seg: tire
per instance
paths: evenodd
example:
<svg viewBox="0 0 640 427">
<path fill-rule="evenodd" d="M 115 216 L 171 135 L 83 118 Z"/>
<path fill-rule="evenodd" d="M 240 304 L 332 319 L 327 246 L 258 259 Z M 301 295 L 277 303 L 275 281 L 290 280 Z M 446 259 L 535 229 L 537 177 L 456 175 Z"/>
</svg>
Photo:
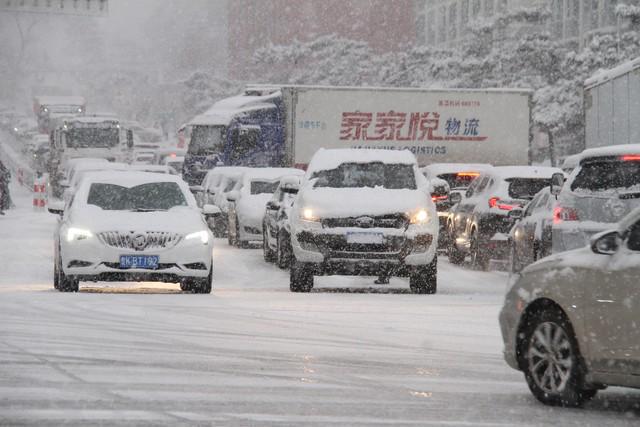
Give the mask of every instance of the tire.
<svg viewBox="0 0 640 427">
<path fill-rule="evenodd" d="M 464 262 L 465 258 L 465 254 L 457 248 L 455 241 L 456 241 L 453 234 L 453 231 L 449 231 L 448 245 L 446 246 L 448 259 L 450 263 L 456 265 L 460 265 Z"/>
<path fill-rule="evenodd" d="M 57 266 L 54 270 L 57 274 L 57 278 L 58 279 L 54 278 L 54 286 L 61 292 L 79 292 L 79 280 L 72 277 L 67 276 L 64 272 L 62 266 L 62 262 L 61 255 L 59 249 L 57 260 Z"/>
<path fill-rule="evenodd" d="M 534 396 L 542 403 L 555 406 L 579 407 L 587 400 L 595 396 L 598 390 L 585 387 L 584 379 L 585 371 L 572 327 L 565 315 L 558 310 L 552 308 L 535 314 L 528 324 L 524 332 L 523 350 L 521 356 L 521 363 L 528 386 Z"/>
<path fill-rule="evenodd" d="M 418 267 L 410 276 L 409 282 L 411 291 L 416 294 L 435 294 L 437 290 L 437 256 L 434 256 L 434 258 L 430 264 Z"/>
<path fill-rule="evenodd" d="M 470 246 L 472 267 L 478 270 L 483 271 L 488 271 L 489 267 L 489 257 L 480 245 L 479 239 L 477 236 L 477 232 L 473 231 L 471 238 L 471 242 Z"/>
<path fill-rule="evenodd" d="M 213 263 L 212 261 L 208 276 L 205 278 L 198 278 L 188 279 L 186 282 L 187 285 L 191 287 L 191 291 L 198 294 L 210 294 L 212 290 L 213 270 Z"/>
<path fill-rule="evenodd" d="M 227 230 L 227 234 L 228 244 L 231 246 L 238 246 L 238 242 L 239 236 L 238 231 L 237 220 L 236 223 L 236 229 L 235 234 L 233 237 L 232 234 L 229 230 Z"/>
<path fill-rule="evenodd" d="M 278 267 L 282 269 L 286 269 L 291 266 L 292 252 L 290 244 L 290 240 L 289 236 L 282 233 L 278 235 L 277 241 L 276 258 L 276 263 Z"/>
<path fill-rule="evenodd" d="M 59 279 L 58 266 L 59 262 L 56 255 L 54 263 L 54 271 L 53 275 L 54 289 L 58 290 L 59 288 Z"/>
<path fill-rule="evenodd" d="M 277 255 L 276 254 L 269 246 L 268 237 L 268 233 L 267 228 L 265 224 L 263 224 L 263 256 L 265 261 L 269 263 L 273 263 L 276 259 Z"/>
<path fill-rule="evenodd" d="M 191 284 L 188 279 L 180 282 L 180 287 L 181 291 L 186 292 L 191 292 L 192 288 Z"/>
<path fill-rule="evenodd" d="M 517 252 L 515 243 L 510 244 L 510 257 L 509 255 L 510 263 L 510 269 L 511 273 L 519 273 L 523 268 L 522 264 L 519 259 Z"/>
<path fill-rule="evenodd" d="M 314 278 L 313 276 L 313 272 L 310 266 L 303 263 L 297 261 L 293 261 L 291 266 L 290 273 L 290 292 L 310 292 L 313 287 Z"/>
</svg>

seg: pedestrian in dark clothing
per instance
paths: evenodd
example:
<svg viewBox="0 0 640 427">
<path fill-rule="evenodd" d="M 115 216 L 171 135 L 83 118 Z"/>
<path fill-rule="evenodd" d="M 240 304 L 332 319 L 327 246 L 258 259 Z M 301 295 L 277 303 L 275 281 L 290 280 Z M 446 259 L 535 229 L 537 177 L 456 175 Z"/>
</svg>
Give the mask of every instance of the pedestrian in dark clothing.
<svg viewBox="0 0 640 427">
<path fill-rule="evenodd" d="M 3 211 L 11 207 L 11 200 L 9 190 L 9 182 L 11 178 L 10 171 L 4 165 L 0 160 L 0 214 L 4 214 Z"/>
</svg>

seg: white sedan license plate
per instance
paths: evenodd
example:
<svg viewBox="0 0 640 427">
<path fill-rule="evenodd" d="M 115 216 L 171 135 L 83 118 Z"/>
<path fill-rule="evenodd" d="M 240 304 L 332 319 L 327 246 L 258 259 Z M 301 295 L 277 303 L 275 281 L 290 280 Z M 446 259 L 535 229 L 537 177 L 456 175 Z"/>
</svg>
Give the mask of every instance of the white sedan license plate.
<svg viewBox="0 0 640 427">
<path fill-rule="evenodd" d="M 346 236 L 347 243 L 352 244 L 382 244 L 384 241 L 382 233 L 368 232 L 348 232 Z"/>
<path fill-rule="evenodd" d="M 147 255 L 143 256 L 131 255 L 120 255 L 120 268 L 123 269 L 135 268 L 146 269 L 158 269 L 159 257 L 157 256 L 151 256 Z"/>
</svg>

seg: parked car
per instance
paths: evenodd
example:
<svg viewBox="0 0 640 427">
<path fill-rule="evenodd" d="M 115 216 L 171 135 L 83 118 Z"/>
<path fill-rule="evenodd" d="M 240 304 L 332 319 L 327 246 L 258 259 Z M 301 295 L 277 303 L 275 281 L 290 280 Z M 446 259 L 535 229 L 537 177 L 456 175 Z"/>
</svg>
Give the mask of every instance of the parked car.
<svg viewBox="0 0 640 427">
<path fill-rule="evenodd" d="M 304 171 L 292 168 L 247 168 L 233 190 L 226 194 L 229 202 L 228 213 L 228 239 L 230 244 L 246 248 L 250 242 L 262 241 L 264 232 L 262 228 L 265 206 L 279 185 L 280 178 L 287 175 L 303 175 Z"/>
<path fill-rule="evenodd" d="M 508 234 L 514 222 L 508 212 L 524 207 L 542 188 L 550 186 L 553 173 L 563 173 L 560 169 L 548 167 L 525 166 L 494 167 L 480 175 L 467 190 L 463 199 L 452 210 L 448 219 L 448 225 L 450 244 L 447 249 L 449 261 L 460 265 L 468 254 L 471 258 L 472 266 L 479 269 L 488 270 L 490 259 L 506 260 L 508 255 Z"/>
<path fill-rule="evenodd" d="M 630 144 L 584 150 L 581 155 L 579 164 L 562 186 L 562 176 L 558 176 L 554 187 L 558 195 L 558 203 L 554 213 L 554 220 L 552 228 L 552 252 L 559 252 L 585 246 L 592 235 L 608 229 L 628 213 L 640 205 L 640 144 Z"/>
<path fill-rule="evenodd" d="M 438 234 L 438 222 L 434 204 L 430 198 L 428 182 L 420 172 L 414 155 L 407 151 L 343 149 L 320 149 L 312 158 L 299 193 L 294 203 L 290 216 L 291 242 L 294 257 L 290 272 L 290 290 L 294 292 L 309 292 L 313 287 L 314 275 L 347 275 L 408 276 L 411 290 L 416 293 L 435 293 L 437 288 L 437 268 L 436 245 Z"/>
<path fill-rule="evenodd" d="M 199 205 L 212 204 L 221 208 L 221 215 L 215 218 L 215 221 L 210 224 L 215 237 L 226 237 L 228 226 L 228 202 L 226 198 L 227 193 L 232 191 L 242 176 L 245 167 L 230 167 L 220 166 L 208 171 L 204 177 L 201 185 L 191 186 L 191 190 L 196 196 Z"/>
<path fill-rule="evenodd" d="M 77 292 L 81 281 L 146 281 L 179 282 L 182 290 L 203 293 L 211 292 L 213 264 L 212 260 L 213 238 L 203 219 L 203 214 L 198 208 L 186 184 L 177 176 L 140 172 L 92 173 L 82 180 L 71 202 L 50 202 L 49 211 L 61 215 L 55 234 L 54 288 L 64 292 Z M 205 215 L 213 215 L 219 210 L 208 204 L 203 211 Z"/>
<path fill-rule="evenodd" d="M 505 359 L 512 368 L 522 371 L 533 395 L 543 403 L 552 405 L 577 406 L 596 395 L 598 390 L 610 386 L 640 387 L 640 328 L 635 327 L 640 311 L 640 300 L 637 296 L 640 273 L 640 208 L 637 208 L 609 230 L 592 236 L 589 246 L 576 250 L 554 254 L 527 267 L 514 280 L 506 295 L 500 317 Z"/>
<path fill-rule="evenodd" d="M 263 225 L 263 253 L 265 261 L 270 262 L 275 262 L 278 267 L 284 269 L 289 268 L 292 255 L 290 236 L 290 226 L 289 222 L 290 212 L 300 187 L 301 177 L 294 175 L 289 175 L 281 178 L 278 186 L 272 197 L 267 203 L 264 214 Z"/>
<path fill-rule="evenodd" d="M 555 206 L 557 201 L 555 196 L 551 194 L 550 187 L 545 187 L 536 194 L 523 210 L 514 210 L 510 212 L 516 216 L 516 221 L 509 234 L 511 272 L 518 272 L 528 265 L 550 254 L 552 243 L 552 226 Z"/>
</svg>

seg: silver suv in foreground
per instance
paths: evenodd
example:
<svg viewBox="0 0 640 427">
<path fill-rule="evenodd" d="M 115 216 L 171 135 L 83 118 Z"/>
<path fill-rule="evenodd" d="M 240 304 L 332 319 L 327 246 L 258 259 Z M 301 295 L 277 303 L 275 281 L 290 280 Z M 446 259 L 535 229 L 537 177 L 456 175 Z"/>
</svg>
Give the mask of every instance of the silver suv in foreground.
<svg viewBox="0 0 640 427">
<path fill-rule="evenodd" d="M 294 257 L 291 268 L 290 289 L 295 292 L 308 292 L 313 288 L 314 275 L 372 275 L 384 278 L 391 276 L 410 277 L 410 289 L 415 293 L 435 293 L 437 284 L 437 265 L 436 250 L 438 235 L 438 219 L 427 181 L 418 169 L 415 157 L 410 151 L 347 149 L 325 150 L 321 148 L 312 159 L 291 212 L 290 220 L 292 249 Z"/>
<path fill-rule="evenodd" d="M 525 268 L 521 274 L 514 276 L 499 317 L 504 343 L 504 356 L 510 367 L 523 371 L 530 389 L 537 399 L 547 404 L 567 406 L 578 406 L 595 395 L 598 390 L 610 385 L 640 388 L 640 297 L 638 292 L 640 273 L 640 207 L 621 220 L 615 228 L 592 236 L 590 246 L 549 256 Z"/>
</svg>

